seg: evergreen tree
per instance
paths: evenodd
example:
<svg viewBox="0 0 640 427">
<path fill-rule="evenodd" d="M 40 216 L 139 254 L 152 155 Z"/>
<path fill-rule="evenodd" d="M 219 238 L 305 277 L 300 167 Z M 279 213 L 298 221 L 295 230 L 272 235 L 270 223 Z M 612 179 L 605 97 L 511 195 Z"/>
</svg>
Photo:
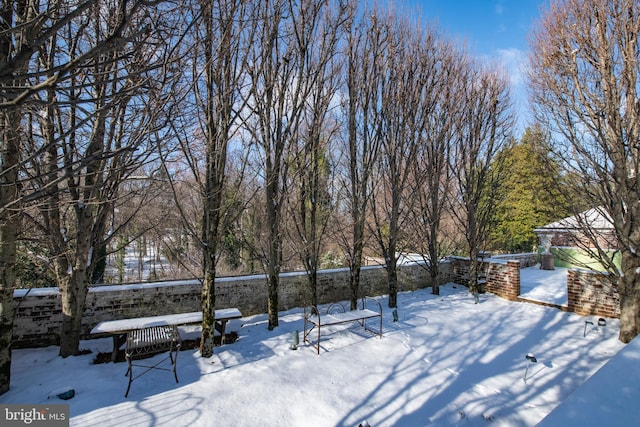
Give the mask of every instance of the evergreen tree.
<svg viewBox="0 0 640 427">
<path fill-rule="evenodd" d="M 557 161 L 550 154 L 548 138 L 539 125 L 527 128 L 520 142 L 508 146 L 500 154 L 504 159 L 506 170 L 502 184 L 501 199 L 497 207 L 497 224 L 492 236 L 494 250 L 513 252 L 532 251 L 537 243 L 537 238 L 533 230 L 544 225 L 570 215 L 567 200 L 558 189 L 563 181 Z"/>
</svg>

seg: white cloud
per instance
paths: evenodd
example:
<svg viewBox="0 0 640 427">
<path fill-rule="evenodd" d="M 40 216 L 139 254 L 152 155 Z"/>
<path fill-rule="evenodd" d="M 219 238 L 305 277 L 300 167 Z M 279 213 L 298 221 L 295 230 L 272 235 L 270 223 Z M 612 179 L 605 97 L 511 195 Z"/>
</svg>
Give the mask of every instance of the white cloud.
<svg viewBox="0 0 640 427">
<path fill-rule="evenodd" d="M 517 114 L 517 127 L 519 131 L 523 131 L 529 118 L 529 112 L 527 95 L 525 77 L 526 70 L 528 66 L 528 52 L 517 48 L 509 48 L 507 49 L 499 49 L 495 51 L 495 57 L 499 63 L 505 70 L 508 74 L 511 87 L 511 94 L 513 98 L 514 104 Z"/>
<path fill-rule="evenodd" d="M 526 52 L 516 48 L 511 48 L 507 49 L 498 49 L 497 54 L 499 61 L 509 72 L 511 83 L 513 85 L 518 85 L 522 82 L 523 68 L 526 64 L 527 57 Z"/>
</svg>

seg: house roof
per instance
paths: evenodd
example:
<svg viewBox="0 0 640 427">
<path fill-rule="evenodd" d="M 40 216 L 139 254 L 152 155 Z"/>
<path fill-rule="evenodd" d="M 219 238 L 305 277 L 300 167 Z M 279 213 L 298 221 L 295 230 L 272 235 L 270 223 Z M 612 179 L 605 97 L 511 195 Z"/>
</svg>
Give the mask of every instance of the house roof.
<svg viewBox="0 0 640 427">
<path fill-rule="evenodd" d="M 609 215 L 601 208 L 593 208 L 573 216 L 567 217 L 534 230 L 535 233 L 540 233 L 554 231 L 559 231 L 576 230 L 581 229 L 583 225 L 588 224 L 590 229 L 595 230 L 612 230 L 614 227 Z"/>
</svg>

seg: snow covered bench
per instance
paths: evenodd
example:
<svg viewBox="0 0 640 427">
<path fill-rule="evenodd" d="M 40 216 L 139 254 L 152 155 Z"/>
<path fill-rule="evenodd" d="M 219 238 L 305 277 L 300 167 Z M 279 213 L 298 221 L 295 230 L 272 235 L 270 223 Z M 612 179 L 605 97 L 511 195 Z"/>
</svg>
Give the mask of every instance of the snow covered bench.
<svg viewBox="0 0 640 427">
<path fill-rule="evenodd" d="M 310 343 L 317 351 L 318 355 L 320 351 L 321 333 L 321 328 L 324 326 L 334 325 L 352 322 L 357 322 L 361 324 L 365 330 L 372 332 L 382 338 L 382 307 L 378 301 L 369 297 L 362 297 L 362 308 L 357 310 L 347 311 L 343 305 L 339 303 L 334 303 L 328 307 L 326 314 L 321 315 L 316 306 L 305 307 L 304 312 L 304 341 Z M 379 325 L 378 330 L 368 329 L 365 321 L 378 318 L 377 324 Z M 313 343 L 309 336 L 316 327 L 317 329 L 317 344 Z"/>
</svg>

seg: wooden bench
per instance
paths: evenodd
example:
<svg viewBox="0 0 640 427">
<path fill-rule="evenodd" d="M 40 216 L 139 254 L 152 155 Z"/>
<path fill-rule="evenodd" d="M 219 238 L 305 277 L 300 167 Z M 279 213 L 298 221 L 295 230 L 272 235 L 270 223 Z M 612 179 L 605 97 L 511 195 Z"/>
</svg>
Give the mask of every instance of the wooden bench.
<svg viewBox="0 0 640 427">
<path fill-rule="evenodd" d="M 364 329 L 377 335 L 382 339 L 382 307 L 378 301 L 369 297 L 363 297 L 361 304 L 361 309 L 347 311 L 343 305 L 339 303 L 334 303 L 328 307 L 326 314 L 321 315 L 316 306 L 305 307 L 304 312 L 304 341 L 310 343 L 320 354 L 321 330 L 323 326 L 335 325 L 352 322 L 357 322 L 361 324 Z M 378 318 L 378 330 L 368 329 L 365 321 Z M 314 328 L 317 328 L 317 342 L 315 345 L 309 337 Z"/>
<path fill-rule="evenodd" d="M 176 382 L 178 382 L 176 366 L 178 352 L 181 346 L 181 339 L 177 326 L 183 325 L 202 323 L 202 312 L 191 312 L 178 314 L 107 321 L 101 322 L 92 329 L 91 334 L 112 334 L 113 340 L 112 361 L 116 361 L 119 349 L 125 343 L 125 356 L 128 366 L 126 374 L 130 380 L 124 397 L 128 396 L 132 381 L 152 369 L 156 369 L 173 371 Z M 242 317 L 241 312 L 236 308 L 220 309 L 215 311 L 215 330 L 221 334 L 221 344 L 224 344 L 225 331 L 227 322 L 233 319 L 238 319 Z M 140 360 L 164 351 L 169 351 L 168 356 L 153 365 L 134 364 L 133 360 Z M 134 377 L 132 366 L 144 367 L 146 369 Z M 171 363 L 171 369 L 158 366 L 168 359 Z"/>
</svg>

